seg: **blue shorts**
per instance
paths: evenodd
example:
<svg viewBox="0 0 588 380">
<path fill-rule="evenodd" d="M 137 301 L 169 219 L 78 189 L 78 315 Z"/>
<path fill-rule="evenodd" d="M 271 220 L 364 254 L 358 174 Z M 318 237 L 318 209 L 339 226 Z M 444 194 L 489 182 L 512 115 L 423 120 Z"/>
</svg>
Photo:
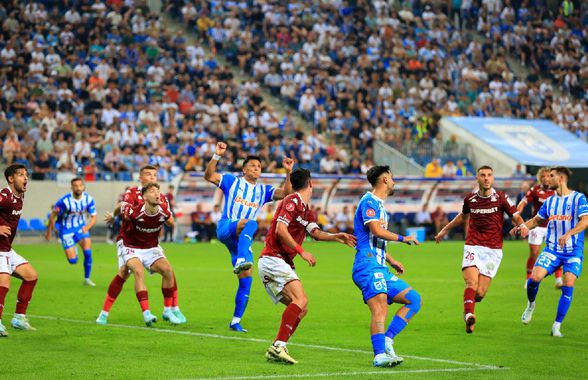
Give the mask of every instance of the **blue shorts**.
<svg viewBox="0 0 588 380">
<path fill-rule="evenodd" d="M 238 237 L 236 233 L 239 220 L 220 219 L 217 225 L 217 234 L 218 240 L 224 244 L 230 252 L 232 265 L 235 266 L 236 262 L 238 258 Z M 249 262 L 253 262 L 253 254 L 250 249 L 243 258 L 244 260 Z"/>
<path fill-rule="evenodd" d="M 394 297 L 406 289 L 411 287 L 408 284 L 390 272 L 388 267 L 376 265 L 365 265 L 360 266 L 354 266 L 352 275 L 354 283 L 362 292 L 364 303 L 378 294 L 385 293 L 387 294 L 387 303 L 392 304 Z"/>
<path fill-rule="evenodd" d="M 535 265 L 536 266 L 546 269 L 549 275 L 553 274 L 559 267 L 563 266 L 564 273 L 568 272 L 572 273 L 579 278 L 582 271 L 583 255 L 582 251 L 578 251 L 576 255 L 568 256 L 561 256 L 546 249 L 539 255 Z"/>
<path fill-rule="evenodd" d="M 86 238 L 90 238 L 90 232 L 83 233 L 81 226 L 77 229 L 67 230 L 63 230 L 59 231 L 59 237 L 62 244 L 63 249 L 65 250 L 75 246 L 81 240 Z"/>
</svg>

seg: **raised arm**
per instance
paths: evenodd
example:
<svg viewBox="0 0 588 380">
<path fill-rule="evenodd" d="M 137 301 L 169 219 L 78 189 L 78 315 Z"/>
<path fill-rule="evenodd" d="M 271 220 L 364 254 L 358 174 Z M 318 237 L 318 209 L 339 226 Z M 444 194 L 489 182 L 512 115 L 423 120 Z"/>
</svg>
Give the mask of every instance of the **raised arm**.
<svg viewBox="0 0 588 380">
<path fill-rule="evenodd" d="M 465 214 L 461 211 L 453 220 L 444 227 L 442 229 L 435 237 L 436 243 L 440 243 L 443 238 L 450 230 L 463 224 L 467 221 L 469 215 Z"/>
<path fill-rule="evenodd" d="M 294 160 L 290 158 L 286 157 L 283 160 L 282 164 L 286 172 L 286 179 L 283 188 L 276 189 L 274 193 L 273 200 L 280 200 L 292 193 L 292 188 L 290 180 L 290 174 L 293 168 Z"/>
<path fill-rule="evenodd" d="M 226 143 L 222 142 L 217 142 L 216 149 L 215 153 L 209 162 L 205 170 L 204 176 L 205 180 L 217 186 L 219 185 L 222 177 L 216 170 L 216 167 L 219 160 L 224 154 L 227 148 Z"/>
</svg>

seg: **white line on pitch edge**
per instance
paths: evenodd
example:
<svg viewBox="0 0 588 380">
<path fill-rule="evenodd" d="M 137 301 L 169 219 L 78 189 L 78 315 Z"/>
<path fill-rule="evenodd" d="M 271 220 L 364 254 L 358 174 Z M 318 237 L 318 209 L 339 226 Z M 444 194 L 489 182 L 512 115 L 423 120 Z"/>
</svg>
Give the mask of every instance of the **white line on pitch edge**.
<svg viewBox="0 0 588 380">
<path fill-rule="evenodd" d="M 111 327 L 140 330 L 162 333 L 167 333 L 218 339 L 245 341 L 260 343 L 271 343 L 270 340 L 256 338 L 252 338 L 205 333 L 189 331 L 137 326 L 132 325 L 116 324 L 108 323 L 105 327 Z M 468 366 L 473 365 L 480 369 L 487 369 L 491 370 L 502 369 L 507 369 L 509 368 L 490 365 L 444 359 L 407 355 L 402 354 L 403 357 L 418 360 L 443 363 Z M 357 349 L 345 348 L 320 345 L 289 342 L 288 346 L 294 346 L 319 349 L 333 351 L 357 353 L 368 354 L 372 354 L 372 351 Z M 69 322 L 71 323 L 90 324 L 95 325 L 95 322 L 86 320 L 80 320 L 51 316 L 29 315 L 29 317 L 48 320 Z"/>
<path fill-rule="evenodd" d="M 399 371 L 394 370 L 388 371 L 384 368 L 377 371 L 355 371 L 345 372 L 323 373 L 296 374 L 278 375 L 237 376 L 233 377 L 211 377 L 205 378 L 183 379 L 181 380 L 243 380 L 266 379 L 300 378 L 330 377 L 371 375 L 372 374 L 378 375 L 378 377 L 403 375 L 409 373 L 416 374 L 414 373 L 459 372 L 474 371 L 497 370 L 502 370 L 505 368 L 494 367 L 496 368 L 452 368 L 430 369 L 423 369 Z"/>
</svg>

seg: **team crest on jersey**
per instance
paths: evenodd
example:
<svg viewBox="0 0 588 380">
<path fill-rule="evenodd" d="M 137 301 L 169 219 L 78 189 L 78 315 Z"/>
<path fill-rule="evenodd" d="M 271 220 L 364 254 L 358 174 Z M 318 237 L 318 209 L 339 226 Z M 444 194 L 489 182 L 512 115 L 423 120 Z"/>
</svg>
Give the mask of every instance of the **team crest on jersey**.
<svg viewBox="0 0 588 380">
<path fill-rule="evenodd" d="M 374 210 L 370 208 L 371 209 L 366 210 L 366 215 L 369 217 L 374 217 L 375 215 L 375 210 Z"/>
<path fill-rule="evenodd" d="M 496 196 L 494 195 L 491 196 L 491 201 L 494 202 L 498 201 L 497 200 Z"/>
<path fill-rule="evenodd" d="M 161 216 L 159 220 L 160 222 L 164 222 L 166 220 L 164 216 Z"/>
<path fill-rule="evenodd" d="M 293 202 L 286 204 L 286 210 L 290 212 L 294 211 L 295 209 L 295 204 Z"/>
</svg>

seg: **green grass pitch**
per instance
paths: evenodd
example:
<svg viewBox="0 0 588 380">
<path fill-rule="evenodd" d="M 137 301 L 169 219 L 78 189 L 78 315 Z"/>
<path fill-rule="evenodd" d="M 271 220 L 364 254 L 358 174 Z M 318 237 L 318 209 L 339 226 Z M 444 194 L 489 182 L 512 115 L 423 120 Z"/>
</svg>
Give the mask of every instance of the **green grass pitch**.
<svg viewBox="0 0 588 380">
<path fill-rule="evenodd" d="M 263 355 L 277 331 L 284 306 L 272 304 L 256 274 L 249 305 L 243 321 L 249 334 L 232 333 L 228 329 L 237 282 L 231 271 L 229 256 L 222 244 L 163 245 L 178 277 L 181 307 L 188 320 L 187 325 L 173 326 L 160 320 L 153 329 L 144 326 L 131 279 L 112 308 L 108 326 L 96 326 L 94 321 L 101 308 L 107 287 L 116 271 L 115 246 L 95 243 L 93 278 L 97 285 L 94 289 L 82 286 L 82 264 L 68 265 L 58 244 L 15 246 L 16 251 L 28 259 L 39 272 L 39 280 L 28 314 L 36 332 L 20 332 L 8 327 L 10 336 L 0 340 L 0 378 L 5 379 L 152 379 L 222 378 L 231 379 L 312 378 L 365 379 L 393 378 L 571 378 L 585 377 L 588 369 L 588 285 L 585 278 L 578 279 L 571 308 L 562 327 L 563 339 L 549 337 L 560 293 L 554 289 L 552 277 L 541 284 L 534 320 L 528 327 L 521 324 L 520 317 L 525 305 L 524 270 L 528 249 L 524 242 L 506 242 L 502 266 L 484 301 L 476 305 L 477 322 L 475 334 L 466 335 L 462 318 L 463 283 L 460 271 L 463 243 L 445 242 L 439 246 L 429 243 L 418 246 L 392 245 L 389 251 L 407 267 L 403 278 L 422 294 L 424 304 L 420 312 L 396 340 L 396 352 L 406 359 L 401 366 L 391 369 L 373 368 L 369 330 L 369 312 L 351 278 L 353 250 L 336 244 L 306 243 L 306 249 L 316 255 L 318 263 L 314 269 L 298 258 L 298 272 L 309 298 L 309 312 L 289 344 L 290 353 L 300 362 L 293 367 L 266 362 Z M 151 309 L 160 319 L 162 307 L 161 277 L 148 276 Z M 8 326 L 13 310 L 19 281 L 12 278 L 12 287 L 7 298 L 3 321 Z M 254 252 L 258 255 L 262 245 L 255 243 Z M 392 304 L 388 320 L 398 307 Z"/>
</svg>

